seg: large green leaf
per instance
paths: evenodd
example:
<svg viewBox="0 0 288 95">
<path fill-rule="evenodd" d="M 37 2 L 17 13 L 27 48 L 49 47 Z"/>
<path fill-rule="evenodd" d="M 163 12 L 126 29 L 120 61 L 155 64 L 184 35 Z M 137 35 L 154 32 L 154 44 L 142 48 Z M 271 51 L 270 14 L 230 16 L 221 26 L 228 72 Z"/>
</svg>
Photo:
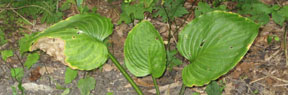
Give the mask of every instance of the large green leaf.
<svg viewBox="0 0 288 95">
<path fill-rule="evenodd" d="M 165 49 L 162 38 L 158 32 L 154 27 L 149 21 L 142 21 L 142 22 L 136 25 L 129 33 L 124 46 L 125 62 L 126 66 L 131 73 L 138 77 L 146 76 L 147 75 L 152 74 L 153 77 L 157 78 L 161 76 L 165 70 L 166 66 L 166 56 Z"/>
<path fill-rule="evenodd" d="M 108 50 L 106 46 L 103 42 L 103 40 L 111 34 L 113 30 L 112 29 L 113 26 L 110 19 L 101 16 L 97 14 L 80 14 L 82 15 L 77 15 L 70 17 L 65 20 L 55 24 L 50 27 L 44 31 L 40 33 L 36 34 L 33 34 L 33 36 L 26 36 L 21 40 L 20 41 L 20 51 L 23 52 L 27 51 L 32 50 L 31 46 L 32 44 L 36 44 L 39 40 L 39 39 L 46 38 L 58 38 L 64 41 L 65 43 L 64 50 L 65 60 L 65 64 L 74 69 L 85 70 L 90 70 L 98 67 L 105 63 L 108 57 Z"/>
<path fill-rule="evenodd" d="M 221 75 L 225 74 L 235 66 L 243 57 L 246 53 L 256 37 L 258 33 L 259 26 L 252 21 L 237 14 L 231 13 L 229 12 L 215 11 L 203 15 L 195 19 L 184 27 L 184 28 L 179 34 L 179 41 L 177 47 L 181 55 L 182 55 L 192 63 L 185 67 L 182 72 L 183 83 L 187 86 L 191 87 L 194 86 L 201 86 L 208 83 L 212 80 L 218 79 Z"/>
</svg>

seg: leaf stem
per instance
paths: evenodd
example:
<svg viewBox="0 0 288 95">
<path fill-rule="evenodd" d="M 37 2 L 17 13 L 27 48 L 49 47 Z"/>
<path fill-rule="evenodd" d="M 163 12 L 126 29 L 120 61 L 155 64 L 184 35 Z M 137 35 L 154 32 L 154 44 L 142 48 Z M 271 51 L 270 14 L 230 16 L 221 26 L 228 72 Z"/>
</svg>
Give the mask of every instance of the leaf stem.
<svg viewBox="0 0 288 95">
<path fill-rule="evenodd" d="M 152 77 L 155 89 L 156 89 L 156 94 L 159 95 L 160 95 L 160 91 L 155 77 L 154 78 L 152 74 Z"/>
<path fill-rule="evenodd" d="M 183 83 L 179 94 L 180 95 L 184 95 L 186 87 Z"/>
<path fill-rule="evenodd" d="M 132 86 L 138 94 L 139 95 L 143 95 L 142 91 L 141 90 L 136 84 L 134 81 L 124 69 L 115 57 L 109 52 L 109 56 L 112 61 L 120 71 L 123 75 L 128 81 Z"/>
</svg>

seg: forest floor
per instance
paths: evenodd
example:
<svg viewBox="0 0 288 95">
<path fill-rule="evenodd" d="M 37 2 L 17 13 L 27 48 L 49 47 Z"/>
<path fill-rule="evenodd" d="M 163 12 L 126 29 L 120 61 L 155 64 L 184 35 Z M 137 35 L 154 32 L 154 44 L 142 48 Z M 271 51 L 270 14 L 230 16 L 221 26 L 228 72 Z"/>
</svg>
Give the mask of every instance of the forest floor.
<svg viewBox="0 0 288 95">
<path fill-rule="evenodd" d="M 222 83 L 225 88 L 223 94 L 226 95 L 288 95 L 288 69 L 285 60 L 283 37 L 284 28 L 282 28 L 276 24 L 271 20 L 267 25 L 262 26 L 256 39 L 247 54 L 237 66 L 227 74 L 218 79 L 217 81 Z M 70 88 L 70 95 L 79 95 L 80 93 L 77 87 L 77 80 L 84 77 L 86 73 L 84 72 L 79 72 L 78 77 L 70 84 L 64 84 L 66 66 L 55 60 L 44 52 L 40 52 L 40 59 L 30 70 L 25 69 L 25 74 L 23 80 L 23 86 L 27 86 L 25 89 L 25 95 L 60 95 L 64 90 L 59 89 L 59 85 Z M 114 95 L 135 95 L 136 93 L 132 87 L 122 75 L 112 62 L 109 59 L 106 64 L 102 68 L 93 70 L 88 72 L 87 75 L 94 77 L 96 80 L 96 84 L 95 89 L 90 93 L 94 95 L 105 95 L 108 93 L 114 93 Z M 96 6 L 98 8 L 97 12 L 102 15 L 112 19 L 114 26 L 114 31 L 109 41 L 111 43 L 110 50 L 120 62 L 122 64 L 124 63 L 123 50 L 125 40 L 129 31 L 133 28 L 133 24 L 122 24 L 118 25 L 116 24 L 119 18 L 121 7 L 120 9 L 121 2 L 108 3 L 103 0 L 98 0 L 95 2 L 92 0 L 87 0 L 88 7 Z M 0 64 L 1 67 L 0 72 L 0 95 L 11 95 L 12 91 L 11 86 L 15 85 L 17 87 L 18 83 L 11 79 L 9 68 L 5 65 L 10 64 L 14 67 L 21 67 L 26 58 L 20 56 L 18 48 L 18 41 L 22 36 L 20 31 L 5 31 L 5 33 L 12 32 L 11 35 L 5 35 L 8 39 L 8 43 L 0 47 L 1 50 L 8 49 L 12 49 L 15 51 L 14 56 L 9 58 L 6 64 Z M 176 66 L 171 70 L 167 70 L 163 76 L 157 80 L 162 94 L 165 95 L 176 95 L 179 93 L 182 83 L 181 76 L 181 72 L 184 66 L 188 64 L 181 56 L 177 56 L 185 62 L 184 65 Z M 138 84 L 143 91 L 145 95 L 150 95 L 155 94 L 152 78 L 151 77 L 139 78 L 133 77 L 134 81 Z M 145 19 L 150 20 L 163 37 L 164 41 L 167 41 L 168 35 L 168 23 L 161 22 L 161 18 L 149 18 L 149 16 Z M 188 10 L 190 13 L 181 18 L 176 19 L 176 22 L 182 23 L 177 25 L 174 23 L 171 30 L 175 31 L 175 26 L 183 26 L 188 22 L 194 19 L 194 14 L 192 10 Z M 205 95 L 205 91 L 204 90 L 206 86 L 201 87 L 195 87 L 187 88 L 184 95 L 190 95 L 195 92 Z M 34 26 L 27 26 L 27 32 L 35 31 L 41 31 L 51 25 L 44 24 L 38 24 Z M 267 37 L 272 34 L 279 36 L 281 40 L 278 42 L 273 40 L 269 45 L 267 42 Z M 177 39 L 178 33 L 174 33 L 174 37 L 171 42 L 172 44 L 172 48 L 175 48 L 175 44 L 174 40 Z M 75 14 L 75 13 L 72 9 L 66 13 L 65 17 L 68 17 Z M 49 88 L 33 88 L 33 85 L 41 85 Z M 189 9 L 192 7 L 185 3 L 185 7 Z M 137 24 L 137 20 L 133 23 Z"/>
</svg>

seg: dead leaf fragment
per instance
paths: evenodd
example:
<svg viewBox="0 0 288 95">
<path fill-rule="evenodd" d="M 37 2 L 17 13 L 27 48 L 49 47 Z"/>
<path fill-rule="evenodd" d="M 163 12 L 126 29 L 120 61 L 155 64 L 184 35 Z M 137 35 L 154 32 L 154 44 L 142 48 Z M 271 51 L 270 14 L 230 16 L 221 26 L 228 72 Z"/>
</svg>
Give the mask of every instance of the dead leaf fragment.
<svg viewBox="0 0 288 95">
<path fill-rule="evenodd" d="M 40 67 L 36 67 L 38 68 L 33 69 L 30 74 L 31 74 L 29 78 L 30 81 L 34 81 L 38 80 L 41 76 L 40 71 Z"/>
<path fill-rule="evenodd" d="M 59 38 L 40 38 L 38 41 L 31 46 L 31 50 L 34 50 L 39 49 L 45 52 L 49 55 L 55 58 L 56 58 L 56 60 L 61 62 L 62 63 L 66 65 L 67 65 L 69 64 L 65 63 L 65 57 L 64 53 L 65 41 Z"/>
<path fill-rule="evenodd" d="M 56 68 L 50 67 L 42 67 L 39 71 L 40 74 L 43 75 L 46 73 L 50 74 L 54 73 L 55 69 Z"/>
</svg>

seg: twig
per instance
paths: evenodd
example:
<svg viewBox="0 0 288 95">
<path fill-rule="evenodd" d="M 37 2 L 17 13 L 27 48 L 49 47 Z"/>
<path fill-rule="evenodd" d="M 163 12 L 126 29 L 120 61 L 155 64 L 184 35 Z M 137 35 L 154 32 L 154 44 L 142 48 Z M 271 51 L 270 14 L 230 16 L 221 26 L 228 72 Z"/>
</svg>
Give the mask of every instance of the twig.
<svg viewBox="0 0 288 95">
<path fill-rule="evenodd" d="M 269 60 L 274 57 L 280 53 L 280 50 L 277 50 L 277 51 L 272 54 L 272 55 L 267 58 L 263 59 L 266 61 L 270 61 Z"/>
<path fill-rule="evenodd" d="M 270 75 L 270 77 L 283 82 L 288 83 L 288 81 L 283 79 L 281 79 L 272 75 Z"/>
<path fill-rule="evenodd" d="M 6 8 L 2 8 L 0 9 L 11 10 L 16 10 L 29 7 L 34 7 L 39 8 L 45 11 L 50 15 L 53 15 L 50 11 L 45 8 L 38 5 L 27 5 L 25 6 L 14 8 L 7 6 Z"/>
<path fill-rule="evenodd" d="M 49 76 L 50 73 L 49 73 L 46 65 L 45 62 L 43 62 L 45 70 L 46 70 L 46 72 L 48 75 Z M 48 77 L 49 82 L 49 83 L 51 87 L 52 83 L 50 77 Z"/>
<path fill-rule="evenodd" d="M 253 81 L 252 81 L 249 83 L 250 85 L 254 83 L 264 79 L 268 77 L 269 76 L 264 76 L 266 77 L 259 78 Z"/>
<path fill-rule="evenodd" d="M 288 84 L 275 84 L 277 85 L 273 85 L 273 87 L 277 87 L 284 86 L 288 86 Z"/>
<path fill-rule="evenodd" d="M 286 67 L 288 67 L 288 59 L 287 46 L 287 36 L 288 26 L 288 22 L 285 23 L 287 24 L 283 27 L 285 27 L 284 34 L 284 48 L 286 61 Z"/>
<path fill-rule="evenodd" d="M 164 86 L 160 86 L 159 88 L 160 92 L 162 92 L 170 88 L 171 89 L 176 87 L 180 87 L 181 85 L 181 84 L 178 80 L 177 82 L 170 84 L 168 84 Z M 148 92 L 153 93 L 154 93 L 155 95 L 156 91 L 155 89 L 150 89 L 152 90 L 148 90 Z"/>
<path fill-rule="evenodd" d="M 13 9 L 11 9 L 12 11 L 23 19 L 27 22 L 33 26 L 35 25 L 32 23 L 20 14 L 16 11 Z"/>
</svg>

